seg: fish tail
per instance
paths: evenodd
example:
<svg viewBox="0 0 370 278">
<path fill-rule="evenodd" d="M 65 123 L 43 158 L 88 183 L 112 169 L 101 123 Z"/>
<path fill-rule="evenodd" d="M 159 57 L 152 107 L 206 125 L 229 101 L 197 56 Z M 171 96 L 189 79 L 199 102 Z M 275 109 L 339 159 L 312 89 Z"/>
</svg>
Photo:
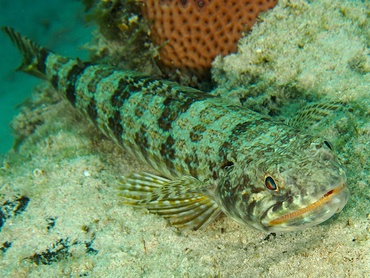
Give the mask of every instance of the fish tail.
<svg viewBox="0 0 370 278">
<path fill-rule="evenodd" d="M 22 55 L 22 61 L 20 66 L 15 71 L 21 71 L 34 76 L 42 79 L 46 79 L 46 59 L 51 52 L 51 51 L 39 45 L 27 38 L 23 36 L 12 28 L 5 26 L 0 29 L 8 36 L 11 41 L 17 48 Z"/>
</svg>

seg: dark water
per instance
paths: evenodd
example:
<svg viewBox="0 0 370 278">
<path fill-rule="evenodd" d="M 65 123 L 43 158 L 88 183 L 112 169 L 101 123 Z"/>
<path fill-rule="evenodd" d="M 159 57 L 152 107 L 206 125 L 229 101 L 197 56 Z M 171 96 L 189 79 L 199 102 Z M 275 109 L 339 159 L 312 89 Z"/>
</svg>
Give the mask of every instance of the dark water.
<svg viewBox="0 0 370 278">
<path fill-rule="evenodd" d="M 63 55 L 70 56 L 80 56 L 82 59 L 87 58 L 87 51 L 79 50 L 79 46 L 83 45 L 91 40 L 91 32 L 93 27 L 86 28 L 83 18 L 83 7 L 81 3 L 77 1 L 59 1 L 37 0 L 33 1 L 23 0 L 12 1 L 0 0 L 0 26 L 11 26 L 26 36 L 51 49 Z M 26 98 L 31 95 L 32 89 L 40 80 L 22 73 L 14 72 L 14 69 L 19 65 L 21 58 L 18 52 L 5 37 L 6 36 L 0 33 L 0 114 L 0 155 L 5 153 L 12 147 L 13 139 L 9 125 L 13 117 L 19 112 L 14 108 Z"/>
</svg>

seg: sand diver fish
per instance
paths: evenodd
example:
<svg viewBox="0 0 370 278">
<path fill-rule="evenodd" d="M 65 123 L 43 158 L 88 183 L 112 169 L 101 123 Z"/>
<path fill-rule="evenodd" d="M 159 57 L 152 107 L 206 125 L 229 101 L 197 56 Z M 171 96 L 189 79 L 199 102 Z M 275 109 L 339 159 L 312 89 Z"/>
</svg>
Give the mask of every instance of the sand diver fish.
<svg viewBox="0 0 370 278">
<path fill-rule="evenodd" d="M 119 179 L 120 193 L 123 203 L 147 209 L 164 217 L 177 228 L 203 228 L 218 216 L 221 211 L 240 224 L 269 232 L 297 230 L 321 223 L 343 209 L 349 197 L 349 191 L 345 184 L 346 176 L 328 140 L 298 130 L 295 126 L 310 114 L 304 113 L 289 125 L 280 122 L 207 93 L 169 81 L 156 79 L 136 72 L 119 70 L 110 66 L 85 63 L 80 60 L 63 57 L 31 41 L 9 27 L 2 28 L 21 53 L 24 59 L 17 70 L 48 80 L 59 93 L 108 137 L 132 155 L 152 167 L 158 174 L 139 173 Z M 319 115 L 325 107 L 312 107 L 309 113 Z"/>
</svg>

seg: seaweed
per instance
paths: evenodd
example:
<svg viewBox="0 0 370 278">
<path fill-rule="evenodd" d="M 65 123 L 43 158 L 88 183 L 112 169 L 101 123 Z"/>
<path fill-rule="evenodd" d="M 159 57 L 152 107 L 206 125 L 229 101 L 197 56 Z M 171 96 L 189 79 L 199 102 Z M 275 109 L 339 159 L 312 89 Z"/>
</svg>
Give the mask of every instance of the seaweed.
<svg viewBox="0 0 370 278">
<path fill-rule="evenodd" d="M 30 199 L 25 196 L 21 196 L 19 197 L 13 201 L 7 200 L 0 206 L 0 230 L 1 232 L 1 228 L 7 219 L 13 216 L 16 216 L 22 213 L 27 207 Z"/>
<path fill-rule="evenodd" d="M 7 241 L 3 243 L 2 246 L 1 248 L 0 246 L 0 250 L 3 254 L 4 253 L 9 249 L 7 248 L 11 247 L 12 243 L 8 241 Z"/>
<path fill-rule="evenodd" d="M 35 253 L 35 254 L 29 257 L 25 258 L 25 260 L 29 260 L 36 264 L 37 265 L 49 265 L 55 262 L 70 258 L 72 256 L 69 252 L 68 249 L 70 245 L 68 243 L 68 238 L 66 239 L 61 239 L 51 246 L 53 247 L 49 249 L 47 249 L 43 252 L 39 253 Z"/>
<path fill-rule="evenodd" d="M 89 242 L 82 242 L 76 241 L 70 242 L 69 238 L 64 239 L 60 239 L 49 248 L 44 251 L 40 253 L 35 253 L 31 256 L 24 258 L 24 260 L 28 260 L 37 265 L 50 265 L 56 262 L 59 262 L 65 260 L 69 260 L 73 258 L 73 254 L 68 250 L 73 246 L 82 244 L 86 246 L 85 247 L 86 253 L 95 255 L 99 252 L 91 247 L 93 240 Z"/>
<path fill-rule="evenodd" d="M 46 226 L 47 230 L 48 230 L 52 229 L 55 225 L 55 221 L 56 219 L 52 217 L 48 217 L 47 219 L 46 217 L 47 224 L 47 228 Z"/>
</svg>

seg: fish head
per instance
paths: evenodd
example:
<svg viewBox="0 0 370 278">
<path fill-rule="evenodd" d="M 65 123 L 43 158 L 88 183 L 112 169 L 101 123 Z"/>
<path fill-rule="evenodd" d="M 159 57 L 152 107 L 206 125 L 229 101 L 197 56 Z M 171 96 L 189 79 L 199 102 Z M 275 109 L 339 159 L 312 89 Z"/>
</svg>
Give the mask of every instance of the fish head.
<svg viewBox="0 0 370 278">
<path fill-rule="evenodd" d="M 292 231 L 316 225 L 326 220 L 343 209 L 349 197 L 349 191 L 346 185 L 346 175 L 330 143 L 325 139 L 303 134 L 297 134 L 286 140 L 280 140 L 280 144 L 270 144 L 266 147 L 259 145 L 258 155 L 253 157 L 243 156 L 249 163 L 236 162 L 234 167 L 220 183 L 216 190 L 217 199 L 222 210 L 238 223 L 269 232 Z M 250 153 L 254 151 L 249 149 Z"/>
</svg>

